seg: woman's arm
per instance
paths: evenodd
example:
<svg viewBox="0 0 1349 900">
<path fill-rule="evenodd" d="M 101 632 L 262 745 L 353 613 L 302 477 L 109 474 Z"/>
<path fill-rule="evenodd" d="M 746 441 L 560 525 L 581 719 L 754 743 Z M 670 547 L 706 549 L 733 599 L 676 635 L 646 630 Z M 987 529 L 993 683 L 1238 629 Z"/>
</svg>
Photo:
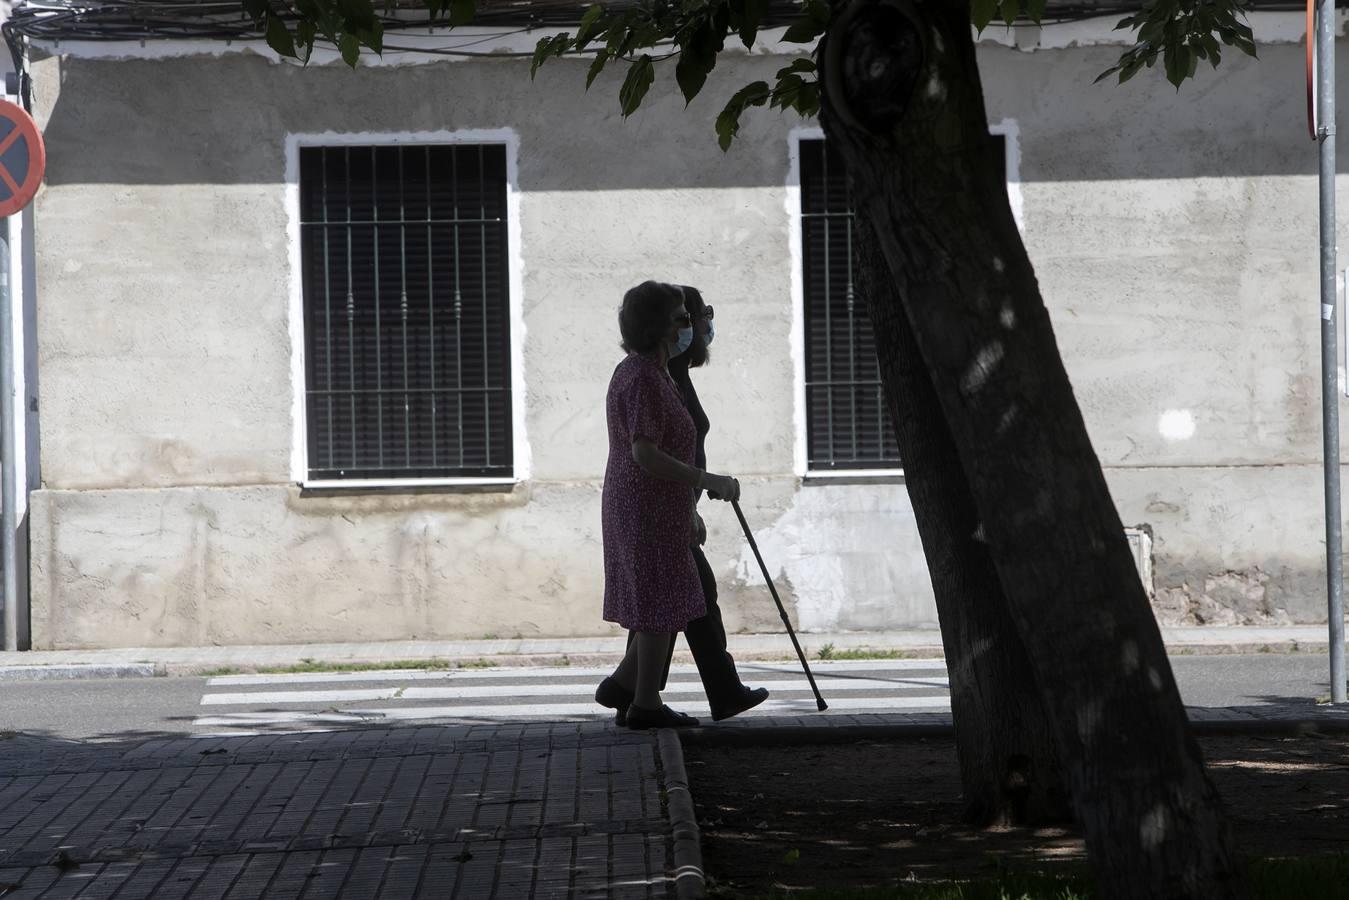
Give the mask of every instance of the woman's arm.
<svg viewBox="0 0 1349 900">
<path fill-rule="evenodd" d="M 713 474 L 682 463 L 660 449 L 647 438 L 639 437 L 632 441 L 632 456 L 637 465 L 645 472 L 655 477 L 683 484 L 694 489 L 706 489 L 714 493 L 717 499 L 728 501 L 739 500 L 739 482 L 729 476 Z"/>
<path fill-rule="evenodd" d="M 702 487 L 705 472 L 701 470 L 683 463 L 661 450 L 647 438 L 639 437 L 632 441 L 632 458 L 643 471 L 655 477 L 684 484 L 694 489 Z"/>
</svg>

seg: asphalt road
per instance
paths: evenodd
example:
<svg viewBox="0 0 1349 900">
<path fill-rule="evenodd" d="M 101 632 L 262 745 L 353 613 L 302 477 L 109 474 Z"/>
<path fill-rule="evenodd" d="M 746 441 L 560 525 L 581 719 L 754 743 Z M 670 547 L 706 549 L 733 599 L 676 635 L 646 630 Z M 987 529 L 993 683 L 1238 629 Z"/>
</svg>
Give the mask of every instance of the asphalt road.
<svg viewBox="0 0 1349 900">
<path fill-rule="evenodd" d="M 0 686 L 0 731 L 20 731 L 71 740 L 128 738 L 169 733 L 183 734 L 209 732 L 211 728 L 193 724 L 203 712 L 202 700 L 207 691 L 207 679 L 198 677 L 162 678 L 26 682 L 8 682 Z M 1216 656 L 1177 656 L 1171 658 L 1185 703 L 1191 706 L 1254 706 L 1268 704 L 1312 704 L 1315 698 L 1328 694 L 1327 661 L 1323 654 L 1301 653 Z M 591 702 L 588 688 L 557 700 L 583 704 Z M 884 690 L 857 692 L 852 696 L 873 696 L 879 702 L 886 694 Z"/>
</svg>

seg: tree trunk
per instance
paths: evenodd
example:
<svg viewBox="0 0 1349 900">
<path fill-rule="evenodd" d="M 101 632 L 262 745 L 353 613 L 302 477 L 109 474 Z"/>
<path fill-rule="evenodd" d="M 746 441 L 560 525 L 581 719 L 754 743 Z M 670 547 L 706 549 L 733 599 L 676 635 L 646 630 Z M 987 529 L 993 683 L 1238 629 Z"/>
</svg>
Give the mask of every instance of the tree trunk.
<svg viewBox="0 0 1349 900">
<path fill-rule="evenodd" d="M 1052 734 L 1025 649 L 1013 623 L 986 543 L 976 535 L 979 523 L 956 449 L 883 257 L 869 228 L 857 227 L 854 238 L 861 294 L 867 299 L 877 343 L 880 368 L 912 504 L 932 580 L 950 680 L 952 710 L 967 820 L 981 825 L 1061 822 L 1071 817 Z"/>
<path fill-rule="evenodd" d="M 967 5 L 953 0 L 838 0 L 820 53 L 824 131 L 854 180 L 859 218 L 874 231 L 949 430 L 1014 624 L 1052 723 L 1060 758 L 1104 896 L 1119 898 L 1224 898 L 1241 896 L 1227 822 L 1192 737 L 1155 620 L 1134 567 L 1123 529 L 1064 370 L 1048 317 L 992 158 Z"/>
</svg>

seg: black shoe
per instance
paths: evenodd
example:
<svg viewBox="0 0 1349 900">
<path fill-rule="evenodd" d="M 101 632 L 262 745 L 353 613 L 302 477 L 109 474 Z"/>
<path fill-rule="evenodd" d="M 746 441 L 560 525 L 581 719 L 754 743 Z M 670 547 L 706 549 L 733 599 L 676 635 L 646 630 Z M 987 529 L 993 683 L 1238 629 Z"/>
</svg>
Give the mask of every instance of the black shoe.
<svg viewBox="0 0 1349 900">
<path fill-rule="evenodd" d="M 626 723 L 628 728 L 636 730 L 655 728 L 668 728 L 693 727 L 698 725 L 698 719 L 673 710 L 667 704 L 656 710 L 645 709 L 634 704 L 628 708 Z"/>
<path fill-rule="evenodd" d="M 595 694 L 595 700 L 599 705 L 616 710 L 615 724 L 620 727 L 626 726 L 627 711 L 634 698 L 633 694 L 625 689 L 611 677 L 606 677 L 600 683 Z"/>
<path fill-rule="evenodd" d="M 753 708 L 767 699 L 770 691 L 762 687 L 752 689 L 742 685 L 739 694 L 727 703 L 718 704 L 712 707 L 712 717 L 714 721 L 720 721 L 734 716 Z"/>
</svg>

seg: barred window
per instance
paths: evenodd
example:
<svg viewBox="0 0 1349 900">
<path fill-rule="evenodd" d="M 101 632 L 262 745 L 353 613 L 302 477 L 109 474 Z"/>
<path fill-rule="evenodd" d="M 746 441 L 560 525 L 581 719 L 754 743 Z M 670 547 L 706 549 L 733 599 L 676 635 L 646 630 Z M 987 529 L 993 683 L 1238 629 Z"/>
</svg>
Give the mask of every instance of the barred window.
<svg viewBox="0 0 1349 900">
<path fill-rule="evenodd" d="M 301 147 L 300 190 L 305 341 L 308 471 L 310 480 L 510 477 L 513 473 L 509 298 L 507 260 L 506 148 L 502 144 L 471 145 Z"/>
<path fill-rule="evenodd" d="M 830 153 L 823 139 L 800 140 L 800 190 L 803 260 L 805 343 L 805 385 L 808 470 L 817 472 L 899 468 L 901 461 L 881 382 L 872 328 L 865 301 L 857 290 L 853 208 L 844 167 L 838 155 Z M 1006 147 L 1002 135 L 992 135 L 999 148 Z"/>
</svg>

